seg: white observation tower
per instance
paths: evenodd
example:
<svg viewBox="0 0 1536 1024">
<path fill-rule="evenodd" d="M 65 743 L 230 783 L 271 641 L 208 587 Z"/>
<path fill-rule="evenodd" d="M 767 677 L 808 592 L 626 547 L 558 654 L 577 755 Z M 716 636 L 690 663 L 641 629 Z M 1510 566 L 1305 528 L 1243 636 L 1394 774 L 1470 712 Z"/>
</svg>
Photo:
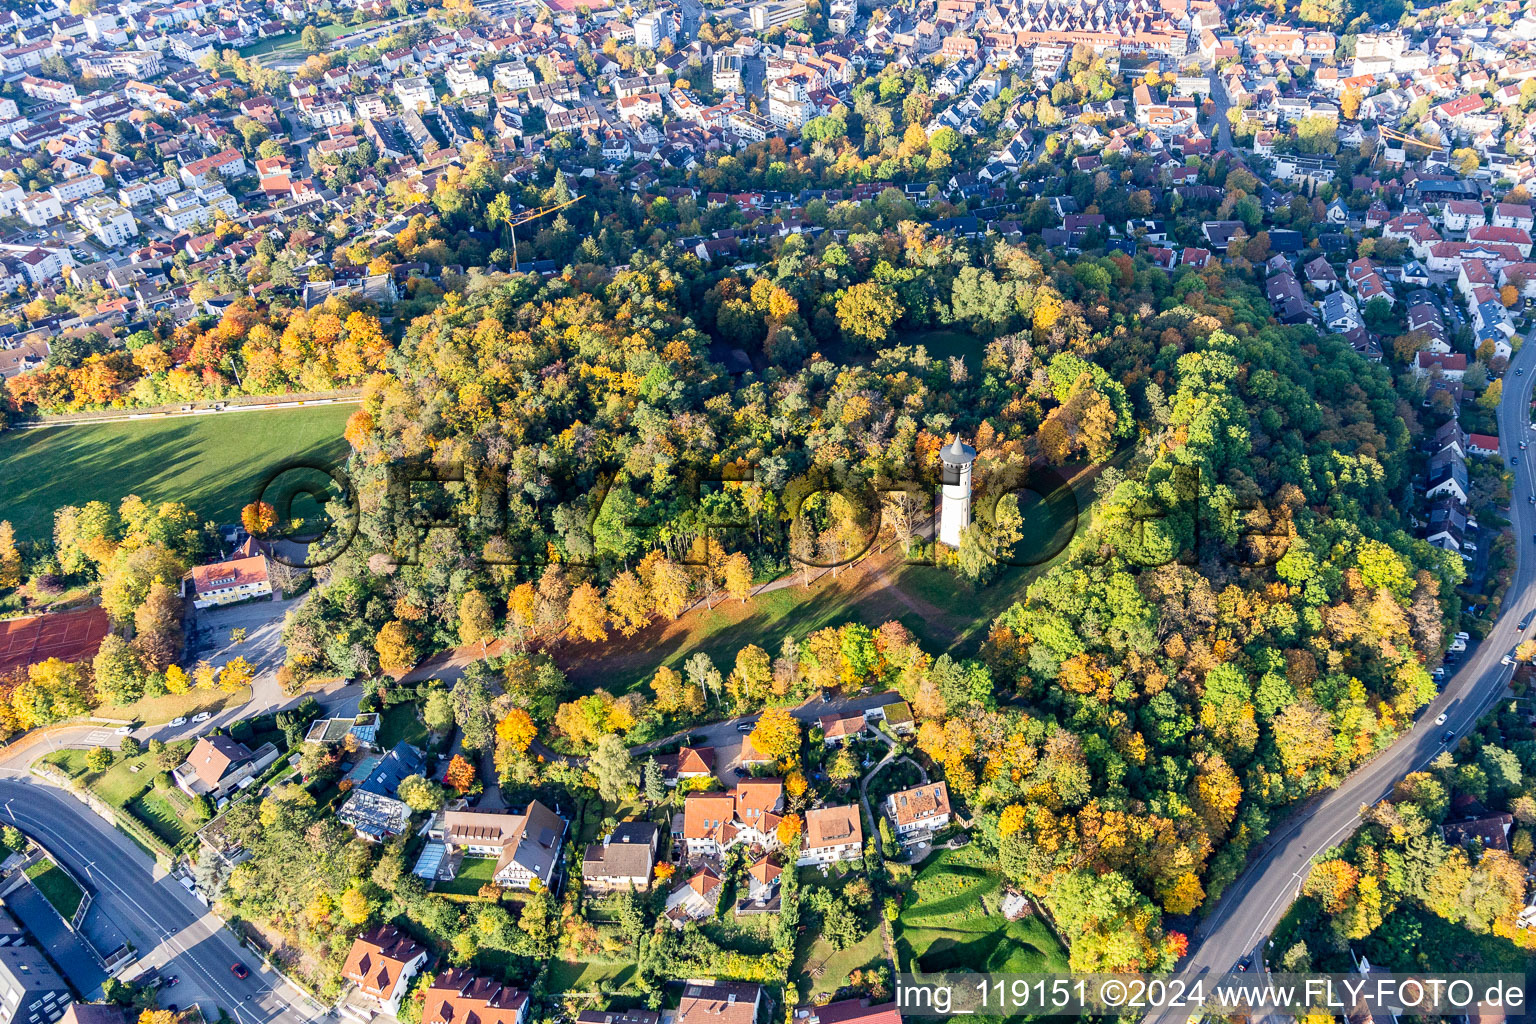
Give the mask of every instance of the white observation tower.
<svg viewBox="0 0 1536 1024">
<path fill-rule="evenodd" d="M 955 548 L 960 547 L 962 531 L 971 524 L 971 480 L 972 464 L 976 457 L 976 450 L 961 442 L 957 432 L 951 444 L 940 451 L 942 491 L 939 542 Z"/>
</svg>

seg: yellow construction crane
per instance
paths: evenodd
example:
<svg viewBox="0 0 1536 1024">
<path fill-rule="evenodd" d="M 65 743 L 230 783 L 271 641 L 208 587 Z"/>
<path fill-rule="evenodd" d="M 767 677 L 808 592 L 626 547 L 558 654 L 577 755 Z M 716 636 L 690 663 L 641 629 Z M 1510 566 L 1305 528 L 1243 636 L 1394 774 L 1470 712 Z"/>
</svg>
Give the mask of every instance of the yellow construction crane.
<svg viewBox="0 0 1536 1024">
<path fill-rule="evenodd" d="M 1438 143 L 1432 143 L 1383 126 L 1378 126 L 1378 131 L 1381 138 L 1396 141 L 1406 145 L 1411 144 L 1421 146 L 1428 150 L 1438 150 L 1442 148 Z"/>
<path fill-rule="evenodd" d="M 512 244 L 512 271 L 516 273 L 518 266 L 518 254 L 515 228 L 520 225 L 526 224 L 573 205 L 582 198 L 578 195 L 564 202 L 542 206 L 511 215 L 505 223 L 511 234 Z"/>
</svg>

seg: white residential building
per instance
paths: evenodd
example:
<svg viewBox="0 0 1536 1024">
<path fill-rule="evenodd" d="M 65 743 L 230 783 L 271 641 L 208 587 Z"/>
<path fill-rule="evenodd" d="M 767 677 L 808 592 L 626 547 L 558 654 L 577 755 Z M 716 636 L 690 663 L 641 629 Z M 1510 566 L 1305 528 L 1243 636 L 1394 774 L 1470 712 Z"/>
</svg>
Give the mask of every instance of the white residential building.
<svg viewBox="0 0 1536 1024">
<path fill-rule="evenodd" d="M 137 223 L 132 214 L 107 196 L 93 196 L 75 206 L 75 220 L 105 245 L 114 248 L 122 246 L 139 234 Z"/>
</svg>

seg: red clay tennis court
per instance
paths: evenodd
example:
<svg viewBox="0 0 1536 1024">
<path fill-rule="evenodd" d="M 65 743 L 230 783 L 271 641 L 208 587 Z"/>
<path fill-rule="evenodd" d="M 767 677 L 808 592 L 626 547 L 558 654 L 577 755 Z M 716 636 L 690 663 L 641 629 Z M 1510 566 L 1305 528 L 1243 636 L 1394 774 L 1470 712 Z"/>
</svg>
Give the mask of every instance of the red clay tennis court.
<svg viewBox="0 0 1536 1024">
<path fill-rule="evenodd" d="M 9 620 L 0 622 L 0 675 L 55 657 L 72 662 L 93 658 L 109 629 L 108 615 L 100 607 Z"/>
</svg>

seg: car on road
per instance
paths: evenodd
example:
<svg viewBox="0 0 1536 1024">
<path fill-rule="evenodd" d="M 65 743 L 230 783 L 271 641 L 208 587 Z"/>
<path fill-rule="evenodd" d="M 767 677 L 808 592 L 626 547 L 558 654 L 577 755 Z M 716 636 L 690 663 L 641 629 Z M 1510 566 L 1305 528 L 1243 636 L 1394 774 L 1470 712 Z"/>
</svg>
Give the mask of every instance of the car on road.
<svg viewBox="0 0 1536 1024">
<path fill-rule="evenodd" d="M 1508 653 L 1501 659 L 1501 664 L 1506 665 L 1510 665 L 1514 664 L 1516 652 L 1517 648 L 1512 647 Z"/>
<path fill-rule="evenodd" d="M 193 716 L 192 721 L 195 722 L 204 722 L 209 720 L 213 717 L 211 712 L 203 711 Z"/>
<path fill-rule="evenodd" d="M 231 970 L 235 977 L 239 979 L 246 979 L 249 975 L 249 971 L 243 963 L 237 962 L 231 965 Z"/>
<path fill-rule="evenodd" d="M 131 735 L 133 728 L 131 725 L 124 725 L 114 730 L 114 734 L 120 736 L 126 736 Z"/>
<path fill-rule="evenodd" d="M 1435 719 L 1435 725 L 1444 725 L 1447 719 L 1447 714 L 1443 712 Z"/>
<path fill-rule="evenodd" d="M 1512 466 L 1518 466 L 1518 458 L 1512 455 L 1508 463 Z"/>
<path fill-rule="evenodd" d="M 1455 739 L 1455 730 L 1447 730 L 1442 736 L 1442 741 L 1448 743 Z"/>
<path fill-rule="evenodd" d="M 739 733 L 748 733 L 752 731 L 754 727 L 752 723 L 743 722 L 738 724 L 736 728 Z"/>
<path fill-rule="evenodd" d="M 172 727 L 179 727 L 187 724 L 188 720 L 185 716 L 180 716 L 171 720 L 168 725 Z"/>
</svg>

